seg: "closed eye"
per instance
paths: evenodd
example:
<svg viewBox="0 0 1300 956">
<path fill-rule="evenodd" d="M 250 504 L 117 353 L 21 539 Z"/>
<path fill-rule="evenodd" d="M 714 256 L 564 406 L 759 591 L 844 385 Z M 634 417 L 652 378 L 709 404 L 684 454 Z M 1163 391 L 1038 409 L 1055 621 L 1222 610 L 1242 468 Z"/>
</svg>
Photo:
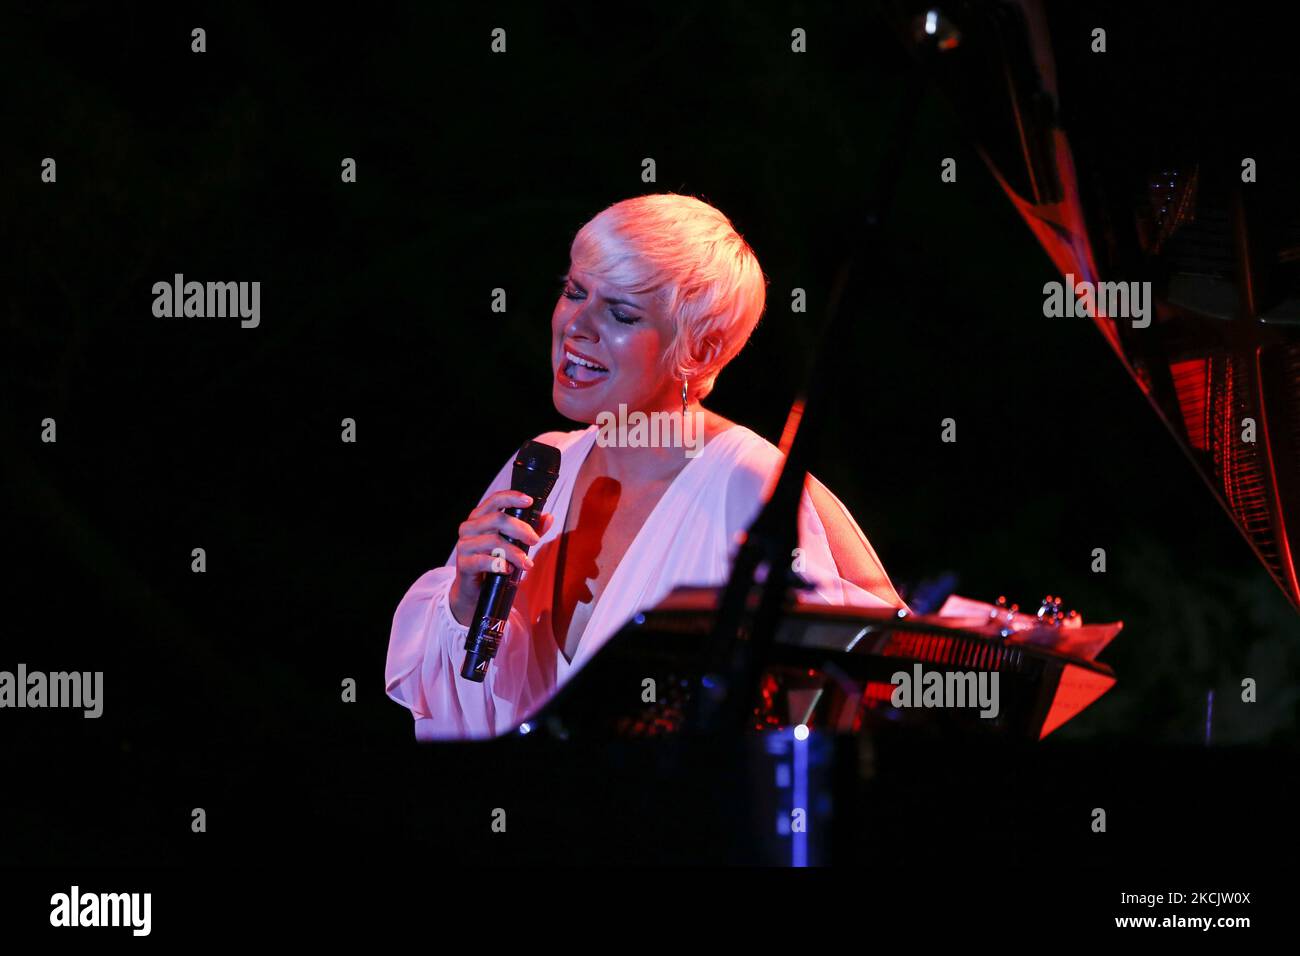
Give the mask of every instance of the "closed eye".
<svg viewBox="0 0 1300 956">
<path fill-rule="evenodd" d="M 557 278 L 561 284 L 561 295 L 572 300 L 579 300 L 585 296 L 585 291 L 578 287 L 574 283 L 571 287 L 571 281 L 567 275 L 562 275 Z"/>
<path fill-rule="evenodd" d="M 575 301 L 580 301 L 586 297 L 586 291 L 572 281 L 567 274 L 558 277 L 562 285 L 561 293 L 565 298 Z M 610 315 L 617 321 L 623 324 L 632 325 L 640 321 L 640 317 L 621 311 L 611 305 Z"/>
</svg>

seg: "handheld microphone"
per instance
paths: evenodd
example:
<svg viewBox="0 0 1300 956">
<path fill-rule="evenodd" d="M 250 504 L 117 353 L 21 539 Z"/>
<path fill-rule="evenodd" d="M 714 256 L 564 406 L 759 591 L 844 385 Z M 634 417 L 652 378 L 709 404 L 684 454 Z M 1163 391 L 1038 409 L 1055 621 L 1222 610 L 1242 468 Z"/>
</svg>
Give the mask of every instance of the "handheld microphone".
<svg viewBox="0 0 1300 956">
<path fill-rule="evenodd" d="M 489 572 L 485 575 L 473 619 L 466 637 L 466 658 L 460 673 L 461 677 L 476 682 L 483 682 L 490 662 L 497 654 L 515 595 L 520 571 L 512 565 L 508 573 Z M 561 461 L 561 452 L 553 446 L 529 439 L 521 448 L 514 462 L 512 477 L 512 489 L 530 495 L 533 503 L 527 508 L 504 508 L 505 513 L 522 520 L 537 532 L 542 510 L 556 482 Z M 502 534 L 504 539 L 527 553 L 528 548 L 521 542 Z"/>
</svg>

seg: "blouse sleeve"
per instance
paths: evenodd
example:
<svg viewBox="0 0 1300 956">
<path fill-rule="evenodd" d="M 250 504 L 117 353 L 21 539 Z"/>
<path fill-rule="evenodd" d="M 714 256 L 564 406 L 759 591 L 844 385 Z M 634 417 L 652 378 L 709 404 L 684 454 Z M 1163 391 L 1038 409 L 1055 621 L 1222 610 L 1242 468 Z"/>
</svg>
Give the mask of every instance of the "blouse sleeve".
<svg viewBox="0 0 1300 956">
<path fill-rule="evenodd" d="M 526 638 L 526 626 L 518 598 L 512 607 L 503 637 L 503 650 L 481 684 L 459 677 L 468 627 L 458 624 L 449 607 L 449 593 L 454 580 L 457 552 L 454 547 L 445 565 L 422 574 L 401 599 L 393 618 L 386 665 L 386 694 L 413 712 L 417 740 L 490 737 L 509 728 L 514 720 L 516 701 L 495 694 L 506 655 L 504 646 Z M 480 498 L 480 504 L 491 495 L 510 486 L 514 458 L 513 454 Z"/>
<path fill-rule="evenodd" d="M 798 514 L 798 552 L 791 555 L 791 567 L 813 585 L 813 590 L 801 593 L 797 600 L 810 603 L 881 608 L 906 606 L 889 584 L 883 597 L 841 576 L 833 555 L 826 531 L 809 491 L 810 484 L 818 479 L 810 475 L 804 482 Z M 778 452 L 756 443 L 741 457 L 729 478 L 726 495 L 726 522 L 734 543 L 756 516 L 774 489 L 776 470 L 781 464 Z M 881 577 L 888 583 L 883 567 L 865 535 L 841 502 L 818 482 L 819 486 L 841 511 L 856 533 L 857 545 L 880 570 Z"/>
<path fill-rule="evenodd" d="M 881 582 L 876 585 L 882 596 L 841 575 L 822 520 L 806 485 L 801 498 L 798 523 L 800 547 L 803 553 L 803 576 L 813 584 L 815 590 L 800 594 L 799 600 L 810 603 L 876 608 L 905 608 L 905 604 L 895 591 L 875 552 L 858 524 L 842 503 L 824 485 L 820 486 L 834 507 L 838 508 L 855 534 L 857 545 L 868 560 L 878 568 Z M 807 483 L 817 482 L 816 477 L 809 475 Z"/>
</svg>

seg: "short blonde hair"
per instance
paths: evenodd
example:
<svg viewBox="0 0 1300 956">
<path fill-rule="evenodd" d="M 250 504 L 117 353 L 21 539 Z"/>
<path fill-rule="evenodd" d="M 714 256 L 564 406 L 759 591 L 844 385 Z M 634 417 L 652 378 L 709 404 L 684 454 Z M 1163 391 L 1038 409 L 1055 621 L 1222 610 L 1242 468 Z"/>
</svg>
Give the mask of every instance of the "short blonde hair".
<svg viewBox="0 0 1300 956">
<path fill-rule="evenodd" d="M 764 311 L 767 281 L 753 251 L 722 212 L 698 198 L 671 192 L 633 197 L 607 207 L 584 225 L 576 235 L 569 251 L 574 265 L 633 293 L 655 293 L 674 323 L 675 335 L 663 357 L 667 372 L 689 378 L 691 395 L 702 399 L 711 392 L 717 375 L 744 347 Z M 709 344 L 717 344 L 711 357 Z"/>
</svg>

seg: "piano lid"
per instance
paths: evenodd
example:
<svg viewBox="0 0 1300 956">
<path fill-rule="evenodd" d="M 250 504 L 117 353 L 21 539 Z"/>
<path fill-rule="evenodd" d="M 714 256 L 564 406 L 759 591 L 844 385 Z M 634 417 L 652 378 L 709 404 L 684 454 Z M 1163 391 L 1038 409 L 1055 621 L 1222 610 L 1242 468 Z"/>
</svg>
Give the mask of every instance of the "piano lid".
<svg viewBox="0 0 1300 956">
<path fill-rule="evenodd" d="M 1265 63 L 1288 63 L 1287 31 L 1253 9 L 1158 7 L 1159 16 L 1204 17 L 1191 47 L 1184 31 L 1172 38 L 1150 14 L 1132 13 L 1137 22 L 1108 17 L 1111 48 L 1099 53 L 1096 35 L 1078 9 L 1019 2 L 956 3 L 934 12 L 934 4 L 894 3 L 897 30 L 956 106 L 994 177 L 1063 276 L 1073 276 L 1077 313 L 1090 317 L 1291 603 L 1300 608 L 1296 547 L 1300 537 L 1300 157 L 1289 144 L 1292 110 L 1282 71 L 1227 64 L 1213 50 L 1240 43 Z M 1147 292 L 1144 314 L 1113 292 Z M 1060 34 L 1071 38 L 1068 48 L 1052 44 L 1047 12 Z"/>
</svg>

